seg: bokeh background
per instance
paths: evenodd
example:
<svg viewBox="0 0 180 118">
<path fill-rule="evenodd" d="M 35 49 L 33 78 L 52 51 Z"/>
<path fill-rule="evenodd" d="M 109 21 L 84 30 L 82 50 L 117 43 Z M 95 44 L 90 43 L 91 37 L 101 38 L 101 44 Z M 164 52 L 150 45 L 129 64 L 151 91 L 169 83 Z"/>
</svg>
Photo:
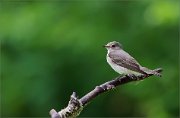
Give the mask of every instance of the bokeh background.
<svg viewBox="0 0 180 118">
<path fill-rule="evenodd" d="M 121 86 L 114 90 L 99 96 L 90 103 L 83 111 L 80 116 L 85 117 L 89 116 L 114 117 L 161 117 L 166 118 L 179 116 L 179 70 L 178 55 L 179 37 L 178 33 L 179 23 L 179 4 L 178 0 L 132 0 L 128 1 L 92 0 L 85 1 L 75 0 L 56 2 L 48 1 L 44 2 L 37 0 L 32 0 L 31 2 L 15 1 L 0 1 L 0 30 L 1 52 L 1 113 L 2 117 L 18 117 L 49 116 L 49 112 L 52 108 L 59 110 L 65 107 L 68 103 L 71 94 L 74 90 L 81 97 L 94 88 L 95 86 L 112 79 L 119 75 L 112 70 L 106 61 L 106 49 L 101 47 L 108 42 L 116 40 L 123 44 L 124 49 L 137 59 L 143 65 L 152 69 L 159 67 L 164 69 L 162 79 L 154 76 L 139 83 L 131 83 Z"/>
</svg>

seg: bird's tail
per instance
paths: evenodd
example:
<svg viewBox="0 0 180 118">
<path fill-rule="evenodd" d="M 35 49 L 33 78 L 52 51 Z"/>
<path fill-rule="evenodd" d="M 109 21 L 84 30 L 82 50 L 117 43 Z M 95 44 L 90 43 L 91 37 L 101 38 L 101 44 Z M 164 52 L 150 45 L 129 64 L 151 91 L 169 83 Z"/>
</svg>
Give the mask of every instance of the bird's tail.
<svg viewBox="0 0 180 118">
<path fill-rule="evenodd" d="M 142 67 L 142 70 L 146 72 L 147 74 L 152 75 L 150 74 L 155 75 L 161 77 L 162 76 L 161 71 L 162 73 L 162 68 L 158 68 L 153 70 L 151 70 L 145 67 Z"/>
</svg>

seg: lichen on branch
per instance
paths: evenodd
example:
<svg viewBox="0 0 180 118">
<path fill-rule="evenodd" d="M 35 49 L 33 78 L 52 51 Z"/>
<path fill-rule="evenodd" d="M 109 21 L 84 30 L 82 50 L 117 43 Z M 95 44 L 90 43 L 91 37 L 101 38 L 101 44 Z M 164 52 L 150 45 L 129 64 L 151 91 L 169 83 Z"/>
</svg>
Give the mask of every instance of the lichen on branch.
<svg viewBox="0 0 180 118">
<path fill-rule="evenodd" d="M 79 100 L 75 92 L 71 95 L 70 100 L 67 107 L 58 112 L 56 112 L 53 108 L 50 112 L 51 118 L 72 118 L 76 117 L 80 114 L 83 109 L 88 103 L 99 95 L 110 90 L 115 88 L 120 85 L 128 83 L 133 81 L 137 81 L 145 79 L 153 75 L 151 74 L 145 75 L 141 74 L 143 75 L 134 76 L 136 75 L 130 75 L 120 76 L 114 79 L 104 83 L 100 85 L 95 87 L 95 89 L 94 89 L 81 98 Z M 154 70 L 157 71 L 155 72 L 161 73 L 163 69 L 159 68 Z"/>
</svg>

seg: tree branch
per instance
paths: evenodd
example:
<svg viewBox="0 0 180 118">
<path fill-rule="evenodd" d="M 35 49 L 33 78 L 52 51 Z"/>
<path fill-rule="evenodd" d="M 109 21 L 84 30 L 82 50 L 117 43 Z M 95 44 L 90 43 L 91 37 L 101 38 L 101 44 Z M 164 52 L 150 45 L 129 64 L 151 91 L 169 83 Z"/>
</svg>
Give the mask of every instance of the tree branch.
<svg viewBox="0 0 180 118">
<path fill-rule="evenodd" d="M 92 100 L 100 94 L 113 89 L 120 85 L 128 83 L 133 81 L 137 81 L 145 79 L 153 75 L 151 74 L 147 75 L 141 75 L 137 76 L 133 75 L 120 76 L 114 79 L 104 83 L 100 85 L 95 87 L 95 89 L 91 91 L 81 98 L 79 100 L 75 92 L 72 94 L 69 102 L 67 107 L 58 112 L 56 112 L 53 108 L 50 112 L 51 118 L 73 118 L 78 116 L 86 105 Z M 162 71 L 162 69 L 160 68 L 153 70 L 159 73 L 163 72 Z"/>
</svg>

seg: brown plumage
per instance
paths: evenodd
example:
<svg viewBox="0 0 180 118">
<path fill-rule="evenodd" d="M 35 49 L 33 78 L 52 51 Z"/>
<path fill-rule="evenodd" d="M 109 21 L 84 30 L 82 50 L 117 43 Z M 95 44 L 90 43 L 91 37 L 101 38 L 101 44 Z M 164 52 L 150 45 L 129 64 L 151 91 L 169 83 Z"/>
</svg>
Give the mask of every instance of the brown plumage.
<svg viewBox="0 0 180 118">
<path fill-rule="evenodd" d="M 146 75 L 151 74 L 159 76 L 160 76 L 162 75 L 155 70 L 152 70 L 145 67 L 142 67 L 135 59 L 122 49 L 122 45 L 118 42 L 115 41 L 111 42 L 104 46 L 106 47 L 108 51 L 107 56 L 107 61 L 112 68 L 117 72 L 120 74 L 144 74 Z"/>
</svg>

